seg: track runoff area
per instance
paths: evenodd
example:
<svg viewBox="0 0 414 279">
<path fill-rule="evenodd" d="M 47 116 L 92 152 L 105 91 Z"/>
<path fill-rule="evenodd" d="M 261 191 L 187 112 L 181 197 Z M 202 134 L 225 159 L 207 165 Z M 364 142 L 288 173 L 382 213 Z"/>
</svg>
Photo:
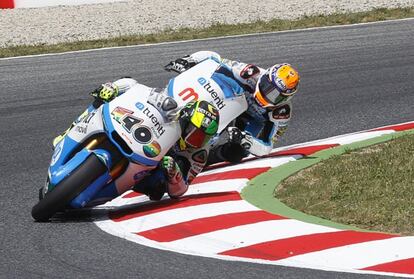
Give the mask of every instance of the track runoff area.
<svg viewBox="0 0 414 279">
<path fill-rule="evenodd" d="M 94 223 L 101 229 L 110 234 L 147 246 L 181 253 L 234 261 L 245 261 L 266 264 L 289 266 L 332 271 L 390 275 L 414 278 L 414 237 L 405 237 L 393 234 L 365 231 L 303 214 L 287 207 L 272 197 L 272 193 L 275 187 L 282 179 L 307 166 L 301 158 L 320 158 L 342 153 L 347 149 L 367 146 L 389 140 L 403 134 L 414 133 L 414 122 L 409 122 L 276 149 L 268 156 L 264 158 L 247 157 L 241 164 L 233 165 L 219 164 L 203 172 L 196 178 L 183 198 L 178 201 L 165 198 L 159 202 L 150 202 L 147 197 L 130 191 L 108 203 L 97 207 L 92 210 L 109 210 L 106 218 L 100 218 Z M 267 211 L 260 208 L 269 208 L 267 200 L 281 204 Z M 274 171 L 280 169 L 280 177 L 275 177 Z M 255 188 L 249 195 L 248 188 Z M 272 175 L 265 174 L 272 169 Z M 250 186 L 246 187 L 251 179 Z"/>
</svg>

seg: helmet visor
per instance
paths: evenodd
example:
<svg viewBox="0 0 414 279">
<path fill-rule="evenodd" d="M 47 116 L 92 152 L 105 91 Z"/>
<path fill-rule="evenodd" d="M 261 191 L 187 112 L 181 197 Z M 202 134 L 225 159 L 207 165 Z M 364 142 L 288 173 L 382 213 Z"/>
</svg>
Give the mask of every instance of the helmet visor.
<svg viewBox="0 0 414 279">
<path fill-rule="evenodd" d="M 205 145 L 211 137 L 212 136 L 207 135 L 202 129 L 198 128 L 191 124 L 186 128 L 184 140 L 186 144 L 194 148 L 199 148 Z"/>
<path fill-rule="evenodd" d="M 260 78 L 259 85 L 259 90 L 261 95 L 269 104 L 270 105 L 276 105 L 281 102 L 288 98 L 285 94 L 281 94 L 281 93 L 274 83 L 270 80 L 268 75 L 264 75 Z"/>
</svg>

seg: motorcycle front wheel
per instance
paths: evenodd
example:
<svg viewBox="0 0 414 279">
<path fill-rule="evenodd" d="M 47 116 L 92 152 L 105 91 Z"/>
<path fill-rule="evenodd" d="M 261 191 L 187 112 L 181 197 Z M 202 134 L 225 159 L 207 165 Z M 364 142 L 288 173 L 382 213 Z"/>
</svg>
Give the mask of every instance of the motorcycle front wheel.
<svg viewBox="0 0 414 279">
<path fill-rule="evenodd" d="M 45 194 L 41 200 L 33 207 L 31 212 L 32 216 L 36 221 L 43 222 L 47 221 L 57 212 L 62 210 L 76 197 L 83 191 L 94 181 L 106 172 L 107 170 L 106 166 L 92 153 L 89 157 L 72 172 L 69 176 L 64 179 L 49 192 Z"/>
</svg>

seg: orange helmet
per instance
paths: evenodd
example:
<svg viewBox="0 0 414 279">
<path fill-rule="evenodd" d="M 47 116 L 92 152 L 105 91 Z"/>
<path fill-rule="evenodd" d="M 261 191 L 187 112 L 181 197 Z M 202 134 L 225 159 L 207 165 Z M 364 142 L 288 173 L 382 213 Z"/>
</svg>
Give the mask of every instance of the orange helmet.
<svg viewBox="0 0 414 279">
<path fill-rule="evenodd" d="M 282 64 L 277 64 L 269 68 L 259 79 L 257 83 L 256 88 L 254 95 L 257 102 L 263 107 L 269 107 L 274 106 L 280 103 L 288 100 L 296 91 L 300 78 L 298 73 L 290 64 L 284 63 Z"/>
</svg>

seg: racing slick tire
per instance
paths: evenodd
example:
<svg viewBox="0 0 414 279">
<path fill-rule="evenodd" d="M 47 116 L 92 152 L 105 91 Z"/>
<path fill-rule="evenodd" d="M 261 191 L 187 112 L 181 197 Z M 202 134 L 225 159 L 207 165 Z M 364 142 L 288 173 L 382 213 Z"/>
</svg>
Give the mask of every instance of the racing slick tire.
<svg viewBox="0 0 414 279">
<path fill-rule="evenodd" d="M 49 192 L 45 194 L 41 200 L 37 204 L 33 206 L 31 213 L 32 217 L 37 221 L 42 222 L 48 221 L 56 212 L 61 211 L 66 208 L 67 205 L 93 182 L 107 171 L 106 166 L 92 153 L 89 157 L 72 172 L 69 176 L 65 178 Z"/>
</svg>

